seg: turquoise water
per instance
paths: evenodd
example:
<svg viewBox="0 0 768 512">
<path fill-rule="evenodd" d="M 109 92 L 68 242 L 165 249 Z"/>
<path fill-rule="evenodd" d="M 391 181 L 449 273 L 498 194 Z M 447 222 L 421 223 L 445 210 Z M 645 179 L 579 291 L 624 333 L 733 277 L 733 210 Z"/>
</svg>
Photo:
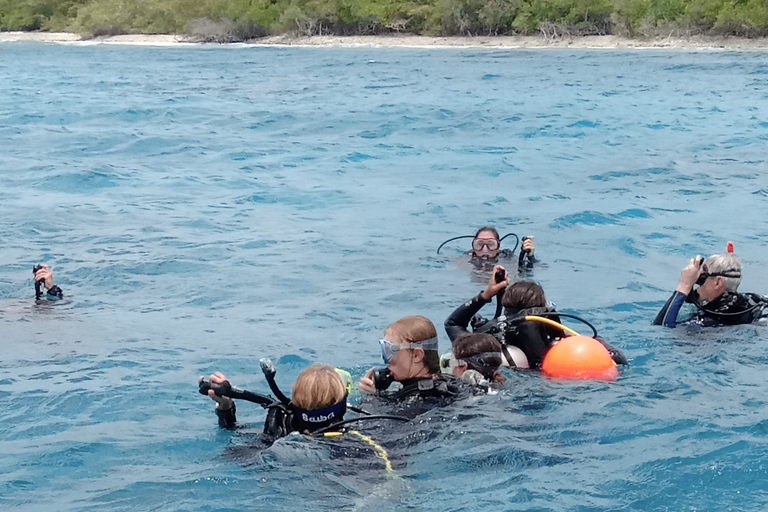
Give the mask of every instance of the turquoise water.
<svg viewBox="0 0 768 512">
<path fill-rule="evenodd" d="M 0 336 L 3 342 L 0 382 L 0 508 L 11 510 L 570 510 L 759 510 L 768 503 L 768 418 L 764 327 L 669 331 L 649 325 L 690 256 L 718 252 L 732 239 L 745 265 L 742 290 L 767 293 L 768 203 L 765 148 L 768 137 L 768 54 L 761 52 L 654 50 L 639 51 L 346 49 L 82 46 L 5 43 L 0 46 Z M 618 383 L 552 383 L 534 374 L 513 375 L 505 392 L 461 410 L 435 412 L 404 431 L 392 457 L 401 480 L 390 480 L 353 457 L 333 459 L 309 442 L 281 442 L 261 457 L 231 457 L 250 437 L 218 430 L 211 402 L 197 394 L 196 376 L 220 369 L 242 387 L 267 393 L 257 359 L 272 356 L 283 388 L 310 362 L 329 362 L 359 375 L 381 360 L 376 342 L 385 326 L 405 314 L 424 314 L 439 325 L 456 306 L 482 289 L 461 266 L 461 242 L 434 253 L 441 241 L 487 224 L 535 238 L 541 263 L 533 274 L 561 310 L 586 317 L 631 360 Z M 39 260 L 49 263 L 69 299 L 52 307 L 33 306 L 31 268 Z M 238 418 L 258 431 L 264 412 L 243 403 Z"/>
</svg>

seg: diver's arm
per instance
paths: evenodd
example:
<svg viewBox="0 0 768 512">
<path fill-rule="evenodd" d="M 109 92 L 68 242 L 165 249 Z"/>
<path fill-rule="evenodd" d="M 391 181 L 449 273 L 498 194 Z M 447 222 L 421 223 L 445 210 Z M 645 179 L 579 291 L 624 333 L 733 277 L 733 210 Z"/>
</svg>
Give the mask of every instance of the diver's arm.
<svg viewBox="0 0 768 512">
<path fill-rule="evenodd" d="M 446 320 L 444 324 L 447 334 L 452 342 L 461 335 L 468 332 L 468 327 L 472 318 L 483 306 L 491 301 L 495 295 L 505 289 L 510 283 L 510 279 L 508 274 L 502 265 L 495 265 L 489 283 L 485 290 L 478 295 L 455 310 Z"/>
<path fill-rule="evenodd" d="M 521 251 L 527 252 L 527 259 L 530 264 L 532 264 L 537 261 L 534 255 L 535 251 L 534 236 L 526 236 L 522 243 Z"/>
<path fill-rule="evenodd" d="M 451 342 L 455 341 L 460 336 L 468 332 L 468 327 L 472 317 L 480 311 L 485 304 L 489 303 L 492 299 L 486 299 L 481 292 L 469 301 L 459 306 L 445 321 L 444 326 Z"/>
<path fill-rule="evenodd" d="M 230 407 L 226 409 L 220 409 L 217 405 L 216 412 L 218 418 L 218 422 L 220 427 L 225 429 L 232 430 L 236 428 L 236 407 L 233 402 Z"/>
<path fill-rule="evenodd" d="M 236 407 L 234 402 L 231 398 L 224 396 L 218 396 L 213 388 L 209 388 L 207 394 L 212 400 L 216 402 L 216 413 L 218 417 L 220 427 L 228 429 L 232 429 L 236 428 Z M 220 386 L 229 380 L 222 372 L 216 372 L 209 377 L 210 384 Z M 197 383 L 201 384 L 204 382 L 204 376 L 200 376 Z"/>
<path fill-rule="evenodd" d="M 42 282 L 47 291 L 48 299 L 59 299 L 63 298 L 63 293 L 60 287 L 54 284 L 53 274 L 48 265 L 40 264 L 35 268 L 39 269 L 35 272 L 34 277 L 35 282 Z"/>
<path fill-rule="evenodd" d="M 63 292 L 59 286 L 55 285 L 53 287 L 47 290 L 47 294 L 49 297 L 49 299 L 62 299 L 63 297 Z"/>
<path fill-rule="evenodd" d="M 666 303 L 659 313 L 657 315 L 653 322 L 654 325 L 663 325 L 667 327 L 674 328 L 677 322 L 677 316 L 685 301 L 687 295 L 677 290 L 676 290 Z"/>
<path fill-rule="evenodd" d="M 703 270 L 702 265 L 704 260 L 700 255 L 690 260 L 689 264 L 681 271 L 678 287 L 654 320 L 653 324 L 674 328 L 676 325 L 677 316 L 684 302 Z"/>
</svg>

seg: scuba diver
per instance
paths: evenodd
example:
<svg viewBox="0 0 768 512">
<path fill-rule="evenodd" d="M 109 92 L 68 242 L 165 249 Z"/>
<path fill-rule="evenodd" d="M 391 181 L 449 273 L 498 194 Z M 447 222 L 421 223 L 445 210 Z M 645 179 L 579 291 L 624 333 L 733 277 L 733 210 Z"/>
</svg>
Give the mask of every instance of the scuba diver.
<svg viewBox="0 0 768 512">
<path fill-rule="evenodd" d="M 347 385 L 343 380 L 342 375 L 331 366 L 319 364 L 315 364 L 302 371 L 294 384 L 291 400 L 281 401 L 258 395 L 252 400 L 268 409 L 268 413 L 263 434 L 273 438 L 283 437 L 295 431 L 306 434 L 342 421 L 346 412 L 346 398 L 351 381 L 347 378 Z M 200 392 L 208 395 L 217 404 L 216 411 L 220 427 L 228 429 L 236 429 L 236 407 L 234 401 L 230 396 L 234 388 L 223 373 L 215 372 L 207 383 L 202 376 L 199 380 Z"/>
<path fill-rule="evenodd" d="M 472 259 L 476 259 L 495 263 L 500 259 L 513 259 L 515 249 L 501 249 L 500 244 L 501 240 L 498 231 L 494 228 L 490 226 L 484 226 L 479 229 L 473 237 L 471 254 Z M 534 242 L 532 236 L 527 236 L 522 239 L 521 255 L 526 253 L 528 261 L 525 264 L 530 266 L 536 261 L 534 256 L 535 248 Z"/>
<path fill-rule="evenodd" d="M 700 256 L 693 258 L 681 272 L 678 286 L 654 320 L 653 325 L 662 325 L 673 328 L 680 323 L 708 327 L 728 325 L 748 324 L 768 316 L 768 297 L 762 296 L 752 293 L 741 293 L 737 291 L 741 278 L 742 266 L 739 258 L 733 252 L 733 244 L 729 241 L 726 253 L 713 255 L 705 260 Z M 700 312 L 679 323 L 676 319 L 685 301 L 693 303 Z"/>
<path fill-rule="evenodd" d="M 521 250 L 517 262 L 518 273 L 523 273 L 531 270 L 536 261 L 534 240 L 532 236 L 525 236 L 521 239 L 514 233 L 509 233 L 501 237 L 496 229 L 490 226 L 483 226 L 473 235 L 464 235 L 452 238 L 442 243 L 437 250 L 438 255 L 443 246 L 452 241 L 467 238 L 472 238 L 471 250 L 466 253 L 469 257 L 467 263 L 471 268 L 473 279 L 484 282 L 493 266 L 502 262 L 510 268 L 514 265 L 515 254 L 518 244 L 522 242 Z M 516 239 L 515 244 L 512 249 L 501 249 L 501 241 L 511 236 Z M 460 266 L 464 265 L 463 261 Z"/>
<path fill-rule="evenodd" d="M 40 300 L 44 299 L 51 300 L 63 299 L 63 293 L 60 287 L 54 284 L 53 274 L 48 265 L 40 264 L 32 268 L 35 284 L 35 296 L 36 300 Z M 45 288 L 45 293 L 43 292 L 43 288 Z"/>
<path fill-rule="evenodd" d="M 473 332 L 493 334 L 501 343 L 504 365 L 514 368 L 539 368 L 547 351 L 556 341 L 565 336 L 564 327 L 560 325 L 560 317 L 564 316 L 574 318 L 587 324 L 592 328 L 595 338 L 605 346 L 617 364 L 626 364 L 627 360 L 619 350 L 597 336 L 597 332 L 592 325 L 578 317 L 557 313 L 547 300 L 542 287 L 532 281 L 519 281 L 510 285 L 509 277 L 504 267 L 497 265 L 485 290 L 467 302 L 458 307 L 446 320 L 444 326 L 449 337 L 454 344 L 460 336 L 468 332 L 468 328 L 471 324 Z M 495 297 L 497 298 L 496 314 L 493 319 L 487 320 L 476 314 Z"/>
<path fill-rule="evenodd" d="M 502 364 L 502 345 L 493 335 L 484 333 L 474 333 L 460 335 L 453 344 L 452 351 L 441 358 L 441 366 L 444 372 L 448 372 L 473 385 L 481 388 L 491 395 L 497 392 L 497 387 L 506 381 L 505 377 L 499 371 Z"/>
<path fill-rule="evenodd" d="M 373 415 L 362 409 L 347 403 L 347 398 L 352 386 L 350 373 L 322 364 L 314 364 L 303 370 L 295 381 L 290 399 L 282 393 L 275 382 L 275 367 L 269 359 L 262 359 L 260 363 L 270 388 L 278 399 L 237 388 L 231 385 L 224 374 L 217 372 L 210 376 L 208 382 L 201 376 L 198 382 L 200 393 L 208 396 L 217 403 L 216 410 L 220 427 L 232 430 L 238 428 L 236 417 L 236 406 L 232 398 L 242 399 L 256 403 L 268 410 L 262 434 L 258 439 L 258 444 L 249 446 L 247 451 L 268 449 L 276 440 L 290 435 L 302 434 L 320 441 L 320 445 L 330 450 L 332 455 L 345 456 L 352 450 L 359 456 L 366 452 L 381 464 L 389 477 L 398 477 L 394 473 L 387 451 L 371 437 L 348 427 L 352 424 L 368 420 L 393 420 L 407 423 L 409 418 L 387 415 Z M 348 408 L 362 415 L 355 418 L 343 419 Z M 350 446 L 345 440 L 353 440 L 357 445 Z"/>
<path fill-rule="evenodd" d="M 359 381 L 359 390 L 370 395 L 363 398 L 361 404 L 378 409 L 396 411 L 397 415 L 413 418 L 434 407 L 446 406 L 472 395 L 473 389 L 460 379 L 441 373 L 437 333 L 431 321 L 422 316 L 407 316 L 390 325 L 384 332 L 384 339 L 380 340 L 383 360 L 388 365 L 386 369 L 371 368 Z M 397 391 L 386 391 L 394 381 L 402 385 Z"/>
</svg>

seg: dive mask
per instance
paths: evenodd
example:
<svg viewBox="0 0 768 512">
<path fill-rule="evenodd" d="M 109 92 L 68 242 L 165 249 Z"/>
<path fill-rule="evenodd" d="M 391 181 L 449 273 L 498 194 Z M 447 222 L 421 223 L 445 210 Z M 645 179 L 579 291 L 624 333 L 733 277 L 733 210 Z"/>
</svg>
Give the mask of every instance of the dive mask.
<svg viewBox="0 0 768 512">
<path fill-rule="evenodd" d="M 380 346 L 381 346 L 382 356 L 385 364 L 388 364 L 394 356 L 397 351 L 405 349 L 413 349 L 420 348 L 424 350 L 438 350 L 438 337 L 430 338 L 429 339 L 416 342 L 396 344 L 386 339 L 379 340 Z"/>
<path fill-rule="evenodd" d="M 709 277 L 720 277 L 737 278 L 741 278 L 741 271 L 737 269 L 733 269 L 722 272 L 718 272 L 712 273 L 708 272 L 707 266 L 703 264 L 702 268 L 702 272 L 697 280 L 695 284 L 701 287 Z"/>
</svg>

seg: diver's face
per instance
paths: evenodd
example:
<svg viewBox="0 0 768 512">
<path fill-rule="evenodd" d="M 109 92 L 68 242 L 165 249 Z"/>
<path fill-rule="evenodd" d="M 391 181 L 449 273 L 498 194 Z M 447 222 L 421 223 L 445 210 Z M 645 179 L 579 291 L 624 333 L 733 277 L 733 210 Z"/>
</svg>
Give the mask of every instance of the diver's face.
<svg viewBox="0 0 768 512">
<path fill-rule="evenodd" d="M 465 373 L 468 368 L 468 364 L 463 364 L 461 365 L 457 365 L 452 367 L 452 374 L 457 377 L 461 377 Z"/>
<path fill-rule="evenodd" d="M 704 301 L 709 302 L 720 296 L 725 290 L 725 283 L 723 278 L 719 276 L 707 278 L 703 284 L 697 289 L 699 298 Z"/>
<path fill-rule="evenodd" d="M 498 240 L 492 231 L 487 230 L 485 231 L 481 231 L 473 240 L 473 253 L 476 257 L 494 259 L 498 256 L 500 249 L 500 245 Z"/>
<path fill-rule="evenodd" d="M 425 366 L 423 361 L 424 357 L 424 349 L 416 348 L 414 349 L 405 349 L 399 350 L 393 355 L 388 364 L 388 368 L 393 378 L 397 381 L 418 377 L 424 372 Z M 393 344 L 398 345 L 405 342 L 395 333 L 388 329 L 385 333 L 385 339 L 390 340 Z"/>
<path fill-rule="evenodd" d="M 395 353 L 388 365 L 391 374 L 396 381 L 401 381 L 413 377 L 414 359 L 414 352 L 418 352 L 418 349 L 403 349 Z"/>
</svg>

